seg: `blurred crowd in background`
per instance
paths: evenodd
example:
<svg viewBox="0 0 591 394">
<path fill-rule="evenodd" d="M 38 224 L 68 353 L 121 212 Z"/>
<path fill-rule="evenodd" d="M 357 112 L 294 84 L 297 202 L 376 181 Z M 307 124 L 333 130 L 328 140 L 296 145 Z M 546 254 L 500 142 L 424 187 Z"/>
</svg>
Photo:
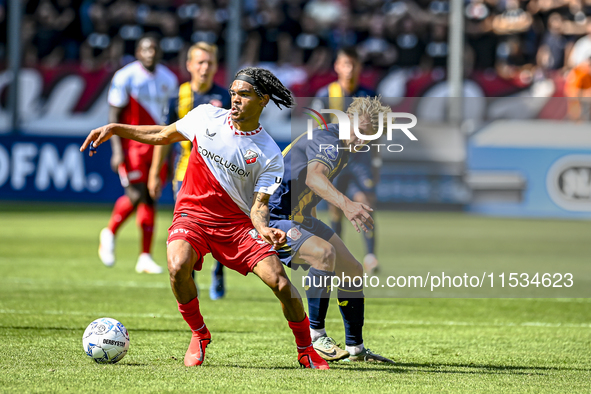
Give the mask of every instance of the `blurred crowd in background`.
<svg viewBox="0 0 591 394">
<path fill-rule="evenodd" d="M 383 1 L 371 0 L 244 0 L 242 22 L 243 38 L 241 63 L 273 66 L 289 85 L 300 84 L 315 74 L 330 72 L 337 48 L 355 45 L 362 58 L 364 67 L 382 75 L 394 69 L 444 70 L 447 63 L 449 2 L 442 0 Z M 56 67 L 72 61 L 87 70 L 102 68 L 117 69 L 132 60 L 136 42 L 143 34 L 152 32 L 160 36 L 164 63 L 176 70 L 184 70 L 187 47 L 198 41 L 205 41 L 219 45 L 220 61 L 223 68 L 229 12 L 227 0 L 23 0 L 24 12 L 22 31 L 23 66 Z M 494 73 L 505 79 L 517 78 L 527 82 L 556 73 L 566 76 L 569 69 L 588 60 L 591 50 L 591 0 L 466 0 L 464 9 L 466 42 L 464 56 L 466 75 L 476 70 Z M 5 64 L 7 53 L 6 43 L 7 7 L 6 0 L 0 0 L 0 60 Z"/>
</svg>

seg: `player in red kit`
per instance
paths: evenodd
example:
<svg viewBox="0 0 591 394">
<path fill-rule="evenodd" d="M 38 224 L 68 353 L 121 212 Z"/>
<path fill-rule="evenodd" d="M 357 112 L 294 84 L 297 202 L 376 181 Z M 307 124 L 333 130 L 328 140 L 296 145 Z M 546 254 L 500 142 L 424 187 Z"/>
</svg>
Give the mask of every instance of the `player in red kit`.
<svg viewBox="0 0 591 394">
<path fill-rule="evenodd" d="M 271 288 L 281 304 L 284 315 L 295 337 L 298 351 L 298 361 L 304 368 L 329 369 L 328 365 L 312 347 L 308 320 L 299 294 L 286 275 L 275 250 L 287 241 L 285 231 L 269 227 L 269 199 L 282 182 L 284 164 L 280 149 L 259 123 L 260 114 L 271 99 L 278 106 L 292 107 L 294 103 L 292 95 L 271 72 L 258 68 L 247 68 L 238 72 L 230 88 L 232 109 L 226 110 L 207 104 L 198 106 L 181 119 L 169 126 L 134 126 L 111 124 L 92 131 L 81 147 L 81 151 L 90 146 L 91 150 L 115 135 L 155 145 L 164 145 L 185 140 L 192 141 L 193 145 L 186 174 L 177 198 L 173 221 L 169 231 L 167 255 L 171 286 L 177 301 L 179 310 L 192 331 L 192 338 L 184 360 L 186 366 L 201 365 L 204 361 L 205 349 L 212 339 L 200 310 L 196 286 L 191 277 L 191 270 L 201 270 L 204 256 L 209 253 L 223 265 L 244 275 L 252 272 Z"/>
<path fill-rule="evenodd" d="M 163 273 L 163 268 L 156 264 L 150 254 L 154 229 L 155 215 L 155 202 L 148 192 L 147 184 L 154 146 L 115 136 L 111 141 L 112 149 L 111 168 L 119 174 L 126 193 L 116 201 L 108 226 L 101 231 L 100 236 L 99 257 L 106 266 L 112 266 L 115 262 L 115 237 L 119 228 L 136 209 L 137 211 L 137 223 L 141 232 L 141 252 L 136 265 L 136 271 L 156 274 Z M 109 91 L 108 98 L 110 108 L 109 113 L 109 121 L 133 125 L 156 125 L 162 123 L 162 118 L 170 97 L 177 93 L 178 87 L 177 78 L 169 69 L 158 63 L 159 57 L 158 41 L 151 37 L 145 37 L 139 40 L 136 52 L 137 60 L 124 67 L 114 75 Z"/>
</svg>

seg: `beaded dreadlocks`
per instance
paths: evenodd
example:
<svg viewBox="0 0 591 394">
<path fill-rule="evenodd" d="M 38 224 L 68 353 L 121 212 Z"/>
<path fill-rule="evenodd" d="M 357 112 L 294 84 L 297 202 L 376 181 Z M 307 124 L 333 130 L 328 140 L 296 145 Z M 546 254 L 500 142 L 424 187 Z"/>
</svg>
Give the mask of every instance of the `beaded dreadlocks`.
<svg viewBox="0 0 591 394">
<path fill-rule="evenodd" d="M 237 72 L 235 78 L 242 74 L 254 79 L 255 84 L 253 84 L 253 88 L 257 95 L 262 98 L 264 94 L 268 94 L 271 100 L 281 109 L 281 105 L 287 108 L 293 107 L 295 103 L 290 91 L 279 80 L 276 76 L 266 69 L 253 67 L 247 67 Z"/>
</svg>

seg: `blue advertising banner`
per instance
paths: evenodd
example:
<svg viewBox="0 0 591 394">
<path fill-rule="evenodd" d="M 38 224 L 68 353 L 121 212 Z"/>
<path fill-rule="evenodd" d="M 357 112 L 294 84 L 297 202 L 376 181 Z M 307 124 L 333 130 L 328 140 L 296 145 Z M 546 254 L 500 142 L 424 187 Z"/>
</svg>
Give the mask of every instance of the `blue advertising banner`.
<svg viewBox="0 0 591 394">
<path fill-rule="evenodd" d="M 15 135 L 0 136 L 0 200 L 27 201 L 113 202 L 124 193 L 119 176 L 110 169 L 111 148 L 109 143 L 101 145 L 98 150 L 99 154 L 90 158 L 87 152 L 81 153 L 79 149 L 84 137 L 54 137 Z M 172 203 L 172 193 L 168 189 L 159 202 Z"/>
<path fill-rule="evenodd" d="M 591 218 L 591 135 L 588 124 L 559 123 L 547 121 L 509 121 L 495 122 L 471 139 L 468 148 L 468 160 L 469 182 L 473 191 L 473 200 L 468 209 L 472 212 L 494 215 L 581 218 Z"/>
</svg>

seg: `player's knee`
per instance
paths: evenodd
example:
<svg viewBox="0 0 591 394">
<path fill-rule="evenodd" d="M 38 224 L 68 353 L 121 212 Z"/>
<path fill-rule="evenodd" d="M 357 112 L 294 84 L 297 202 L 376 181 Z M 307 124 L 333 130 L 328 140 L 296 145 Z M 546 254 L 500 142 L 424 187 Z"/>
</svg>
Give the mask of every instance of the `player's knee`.
<svg viewBox="0 0 591 394">
<path fill-rule="evenodd" d="M 190 259 L 184 257 L 176 254 L 170 254 L 168 257 L 168 269 L 170 278 L 175 281 L 180 280 L 184 278 L 190 274 L 193 267 L 191 265 Z"/>
<path fill-rule="evenodd" d="M 278 275 L 273 275 L 271 276 L 266 278 L 265 282 L 269 287 L 275 293 L 279 292 L 280 286 L 280 276 Z"/>
<path fill-rule="evenodd" d="M 266 275 L 265 282 L 271 289 L 275 294 L 278 294 L 291 291 L 291 284 L 284 271 L 275 271 Z"/>
<path fill-rule="evenodd" d="M 335 271 L 336 252 L 335 248 L 328 242 L 317 249 L 316 258 L 316 263 L 312 265 L 317 269 L 327 271 Z"/>
<path fill-rule="evenodd" d="M 282 275 L 279 275 L 277 279 L 277 289 L 276 291 L 280 293 L 287 293 L 287 294 L 291 293 L 291 284 L 289 280 L 286 276 Z"/>
<path fill-rule="evenodd" d="M 359 262 L 355 260 L 354 271 L 355 271 L 354 275 L 357 276 L 363 276 L 364 272 L 364 270 L 363 265 Z"/>
<path fill-rule="evenodd" d="M 330 244 L 329 244 L 324 248 L 323 259 L 323 265 L 325 266 L 324 270 L 327 271 L 334 271 L 335 269 L 336 253 L 335 247 Z"/>
<path fill-rule="evenodd" d="M 363 277 L 364 271 L 362 264 L 358 261 L 353 258 L 346 262 L 346 268 L 345 270 L 348 276 L 356 276 Z"/>
</svg>

